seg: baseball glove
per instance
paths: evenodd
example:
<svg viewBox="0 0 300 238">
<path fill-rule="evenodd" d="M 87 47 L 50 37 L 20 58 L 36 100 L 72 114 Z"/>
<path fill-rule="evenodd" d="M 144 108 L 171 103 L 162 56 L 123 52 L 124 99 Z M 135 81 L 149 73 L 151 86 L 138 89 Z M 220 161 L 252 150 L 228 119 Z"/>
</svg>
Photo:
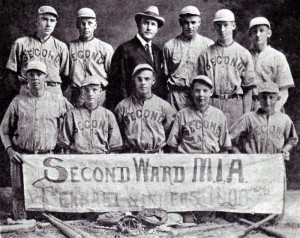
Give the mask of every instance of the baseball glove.
<svg viewBox="0 0 300 238">
<path fill-rule="evenodd" d="M 137 217 L 146 225 L 150 225 L 155 226 L 164 224 L 167 220 L 168 219 L 167 215 L 167 211 L 163 209 L 159 208 L 145 208 L 137 214 Z"/>
<path fill-rule="evenodd" d="M 110 226 L 117 225 L 120 219 L 121 219 L 126 216 L 124 212 L 107 212 L 109 213 L 105 213 L 98 216 L 97 220 L 97 224 L 99 225 Z"/>
</svg>

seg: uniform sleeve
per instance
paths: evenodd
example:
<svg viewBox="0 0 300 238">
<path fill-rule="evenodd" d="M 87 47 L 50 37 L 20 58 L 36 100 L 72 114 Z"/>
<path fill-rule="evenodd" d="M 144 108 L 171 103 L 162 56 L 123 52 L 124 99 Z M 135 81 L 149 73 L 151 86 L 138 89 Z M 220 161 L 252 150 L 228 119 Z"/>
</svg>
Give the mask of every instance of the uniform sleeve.
<svg viewBox="0 0 300 238">
<path fill-rule="evenodd" d="M 297 145 L 298 141 L 298 137 L 296 132 L 295 127 L 293 123 L 290 119 L 290 117 L 286 125 L 286 127 L 284 133 L 285 141 L 285 145 L 288 144 L 289 144 L 294 147 L 295 146 Z"/>
<path fill-rule="evenodd" d="M 3 118 L 1 125 L 0 134 L 2 142 L 5 148 L 6 149 L 11 146 L 12 146 L 12 139 L 14 134 L 17 129 L 18 118 L 16 104 L 15 106 L 16 102 L 15 99 L 14 99 L 9 106 Z"/>
<path fill-rule="evenodd" d="M 171 55 L 170 50 L 169 50 L 167 42 L 164 46 L 163 51 L 164 67 L 164 72 L 167 77 L 170 74 L 169 70 L 171 66 L 170 64 L 171 60 L 170 61 Z"/>
<path fill-rule="evenodd" d="M 207 75 L 205 71 L 205 54 L 203 53 L 201 53 L 198 59 L 198 64 L 199 66 L 198 71 L 198 75 Z"/>
<path fill-rule="evenodd" d="M 109 124 L 108 139 L 109 150 L 116 150 L 121 148 L 123 144 L 122 142 L 122 138 L 120 132 L 118 124 L 114 115 L 112 114 L 114 113 L 109 113 L 109 117 L 108 120 Z"/>
<path fill-rule="evenodd" d="M 245 66 L 241 76 L 242 80 L 242 85 L 243 87 L 254 86 L 256 85 L 256 74 L 255 72 L 253 59 L 249 51 L 245 49 L 244 63 L 244 67 Z"/>
<path fill-rule="evenodd" d="M 232 148 L 231 139 L 229 135 L 228 124 L 226 117 L 224 116 L 221 124 L 220 131 L 219 140 L 219 144 L 221 151 L 227 151 L 231 149 Z"/>
<path fill-rule="evenodd" d="M 60 130 L 58 137 L 58 145 L 61 147 L 66 148 L 64 147 L 69 148 L 74 141 L 74 125 L 73 114 L 70 110 L 69 112 L 65 114 Z"/>
<path fill-rule="evenodd" d="M 106 53 L 105 58 L 105 63 L 104 65 L 106 73 L 109 75 L 111 64 L 112 59 L 114 52 L 113 48 L 110 44 L 109 46 L 108 44 Z"/>
<path fill-rule="evenodd" d="M 61 112 L 60 111 L 61 117 L 64 117 L 65 113 L 69 111 L 70 109 L 74 108 L 72 104 L 64 97 L 62 97 Z"/>
<path fill-rule="evenodd" d="M 277 58 L 278 66 L 278 77 L 277 81 L 280 88 L 280 89 L 294 87 L 294 82 L 289 65 L 285 56 L 282 54 L 280 58 Z"/>
<path fill-rule="evenodd" d="M 174 121 L 176 115 L 176 111 L 170 104 L 166 102 L 166 105 L 164 110 L 165 118 L 163 122 L 163 124 L 167 137 L 169 133 L 172 125 Z"/>
<path fill-rule="evenodd" d="M 66 45 L 63 43 L 61 51 L 60 66 L 60 75 L 63 76 L 68 76 L 69 74 L 69 61 L 70 63 L 69 55 L 69 51 Z"/>
<path fill-rule="evenodd" d="M 15 41 L 11 49 L 10 53 L 6 66 L 6 68 L 14 72 L 18 72 L 18 68 L 20 51 L 20 44 L 19 46 L 18 41 Z"/>
<path fill-rule="evenodd" d="M 176 148 L 178 147 L 180 143 L 181 133 L 181 127 L 180 116 L 178 112 L 175 117 L 171 131 L 167 141 L 167 144 L 172 147 Z"/>
<path fill-rule="evenodd" d="M 229 128 L 229 131 L 232 142 L 232 146 L 237 147 L 241 150 L 242 149 L 241 147 L 242 145 L 240 144 L 241 140 L 240 139 L 245 135 L 243 134 L 247 133 L 247 123 L 245 115 L 243 115 L 240 119 Z"/>
</svg>

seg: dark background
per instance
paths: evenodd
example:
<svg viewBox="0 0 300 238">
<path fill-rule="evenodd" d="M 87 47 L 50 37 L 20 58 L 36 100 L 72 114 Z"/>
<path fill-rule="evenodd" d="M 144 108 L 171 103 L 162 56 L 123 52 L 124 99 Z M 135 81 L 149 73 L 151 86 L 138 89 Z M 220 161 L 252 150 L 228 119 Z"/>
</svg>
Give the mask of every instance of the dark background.
<svg viewBox="0 0 300 238">
<path fill-rule="evenodd" d="M 161 16 L 165 18 L 166 24 L 159 31 L 153 41 L 161 47 L 168 40 L 179 34 L 181 30 L 178 21 L 178 16 L 183 6 L 193 5 L 198 7 L 202 15 L 202 23 L 199 30 L 201 34 L 216 41 L 216 35 L 213 30 L 212 23 L 215 12 L 222 8 L 228 8 L 235 13 L 237 25 L 235 40 L 246 47 L 251 47 L 247 33 L 249 21 L 255 16 L 265 16 L 271 21 L 273 34 L 270 41 L 270 45 L 283 52 L 286 56 L 291 68 L 296 87 L 290 90 L 290 96 L 285 107 L 287 113 L 295 123 L 297 132 L 300 132 L 300 113 L 298 113 L 300 102 L 300 87 L 299 83 L 300 73 L 300 51 L 299 47 L 300 35 L 300 5 L 297 0 L 210 0 L 189 0 L 170 0 L 166 1 L 160 0 L 66 0 L 20 0 L 16 1 L 6 0 L 0 0 L 0 107 L 0 121 L 9 103 L 15 95 L 9 88 L 5 86 L 6 76 L 5 65 L 13 42 L 18 38 L 33 33 L 35 28 L 35 17 L 38 8 L 43 5 L 53 6 L 59 14 L 58 23 L 53 35 L 62 41 L 67 42 L 78 37 L 78 32 L 75 24 L 78 10 L 83 7 L 90 7 L 96 12 L 98 25 L 95 36 L 109 43 L 115 48 L 120 44 L 132 38 L 137 31 L 134 16 L 137 12 L 142 12 L 150 5 L 158 6 Z M 300 154 L 300 144 L 293 151 L 291 159 L 287 164 L 288 187 L 293 188 L 300 188 L 300 168 L 298 158 Z M 9 186 L 9 166 L 1 143 L 0 148 L 0 187 Z"/>
</svg>

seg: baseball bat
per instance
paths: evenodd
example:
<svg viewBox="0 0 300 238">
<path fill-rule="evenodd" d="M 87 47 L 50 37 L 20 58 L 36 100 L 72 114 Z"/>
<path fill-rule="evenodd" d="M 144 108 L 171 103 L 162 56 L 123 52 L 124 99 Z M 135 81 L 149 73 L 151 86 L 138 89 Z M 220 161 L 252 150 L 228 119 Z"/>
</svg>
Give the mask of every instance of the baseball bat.
<svg viewBox="0 0 300 238">
<path fill-rule="evenodd" d="M 50 222 L 51 224 L 60 230 L 63 234 L 69 238 L 82 238 L 82 235 L 81 235 L 72 229 L 62 223 L 58 222 L 57 220 L 51 217 L 45 213 L 42 213 L 42 215 L 46 217 Z"/>
<path fill-rule="evenodd" d="M 8 225 L 4 225 L 0 226 L 0 233 L 4 233 L 17 231 L 20 230 L 29 229 L 33 228 L 36 224 L 37 223 L 32 223 L 30 224 L 20 224 Z"/>
</svg>

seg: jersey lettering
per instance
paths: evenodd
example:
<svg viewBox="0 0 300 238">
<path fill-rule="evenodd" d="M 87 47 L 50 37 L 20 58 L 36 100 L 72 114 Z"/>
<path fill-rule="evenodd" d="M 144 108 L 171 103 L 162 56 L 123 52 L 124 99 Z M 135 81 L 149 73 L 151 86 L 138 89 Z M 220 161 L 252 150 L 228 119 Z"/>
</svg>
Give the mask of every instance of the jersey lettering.
<svg viewBox="0 0 300 238">
<path fill-rule="evenodd" d="M 232 58 L 228 56 L 222 56 L 218 55 L 218 56 L 212 58 L 208 60 L 208 62 L 206 66 L 206 70 L 210 70 L 212 66 L 214 69 L 216 66 L 217 65 L 222 65 L 220 64 L 229 65 L 233 67 L 236 68 L 240 71 L 244 67 L 243 62 L 239 61 L 238 63 L 238 59 L 234 57 Z"/>
<path fill-rule="evenodd" d="M 87 50 L 84 51 L 80 50 L 76 52 L 71 52 L 71 57 L 72 61 L 76 61 L 78 59 L 90 59 L 94 61 L 98 64 L 102 64 L 104 61 L 104 56 L 101 51 L 91 51 L 87 49 Z"/>
<path fill-rule="evenodd" d="M 26 62 L 30 59 L 31 60 L 35 58 L 36 57 L 47 59 L 51 60 L 55 62 L 55 64 L 59 64 L 61 56 L 61 53 L 56 51 L 52 51 L 47 49 L 43 49 L 41 50 L 38 48 L 35 48 L 31 49 L 25 50 L 22 52 L 21 59 L 22 57 L 22 62 Z"/>
<path fill-rule="evenodd" d="M 148 119 L 153 121 L 157 121 L 158 123 L 162 123 L 164 117 L 162 114 L 155 111 L 151 111 L 151 110 L 146 109 L 144 110 L 139 110 L 133 111 L 124 116 L 124 120 L 126 124 L 128 124 L 132 121 L 134 121 L 138 118 L 139 119 L 143 118 Z"/>
</svg>

